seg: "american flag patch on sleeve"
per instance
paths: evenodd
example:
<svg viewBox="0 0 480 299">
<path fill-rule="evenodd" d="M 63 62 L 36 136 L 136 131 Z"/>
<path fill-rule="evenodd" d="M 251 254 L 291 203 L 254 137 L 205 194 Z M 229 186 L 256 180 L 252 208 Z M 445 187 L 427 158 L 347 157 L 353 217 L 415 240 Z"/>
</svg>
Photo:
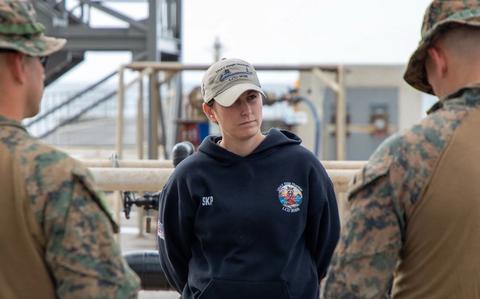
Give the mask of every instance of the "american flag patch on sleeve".
<svg viewBox="0 0 480 299">
<path fill-rule="evenodd" d="M 158 225 L 157 233 L 158 237 L 164 240 L 165 240 L 164 227 L 163 223 L 159 222 Z"/>
</svg>

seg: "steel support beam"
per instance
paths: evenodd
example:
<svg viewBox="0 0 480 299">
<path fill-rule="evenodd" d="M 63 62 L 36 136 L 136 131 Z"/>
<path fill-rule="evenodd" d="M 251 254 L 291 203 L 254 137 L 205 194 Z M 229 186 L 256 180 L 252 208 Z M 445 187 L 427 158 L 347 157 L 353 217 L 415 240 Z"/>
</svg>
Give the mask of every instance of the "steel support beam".
<svg viewBox="0 0 480 299">
<path fill-rule="evenodd" d="M 105 28 L 99 28 L 93 29 L 86 27 L 79 27 L 70 27 L 62 29 L 59 29 L 52 33 L 57 37 L 66 38 L 68 42 L 65 48 L 67 50 L 80 50 L 84 51 L 86 49 L 93 51 L 97 50 L 102 51 L 137 51 L 142 52 L 146 51 L 145 43 L 146 41 L 146 35 L 138 32 L 127 29 Z"/>
<path fill-rule="evenodd" d="M 146 61 L 142 61 L 138 62 L 135 62 L 125 65 L 125 68 L 140 71 L 144 69 L 149 68 L 160 71 L 203 71 L 207 70 L 210 65 L 204 64 L 183 64 L 179 62 L 168 62 Z M 255 70 L 258 71 L 311 71 L 315 69 L 319 69 L 325 72 L 337 73 L 337 66 L 329 65 L 303 64 L 299 64 L 297 65 L 293 64 L 289 65 L 269 64 L 255 64 Z"/>
<path fill-rule="evenodd" d="M 107 14 L 125 22 L 129 24 L 131 28 L 136 29 L 142 32 L 146 32 L 148 30 L 146 26 L 140 22 L 133 19 L 117 11 L 103 5 L 97 2 L 87 1 L 84 0 L 85 2 L 86 3 L 92 7 L 97 9 Z"/>
<path fill-rule="evenodd" d="M 152 72 L 149 76 L 149 102 L 148 135 L 148 159 L 158 159 L 158 121 L 159 114 L 158 116 L 159 108 L 160 94 L 158 82 L 158 76 L 157 72 Z"/>
<path fill-rule="evenodd" d="M 125 92 L 125 88 L 126 90 L 124 79 L 124 73 L 125 71 L 124 66 L 120 67 L 118 72 L 119 88 L 117 94 L 117 111 L 116 134 L 116 154 L 118 155 L 118 159 L 122 159 L 123 151 L 123 143 L 124 121 L 124 114 Z"/>
<path fill-rule="evenodd" d="M 137 103 L 137 118 L 136 131 L 137 137 L 136 135 L 137 143 L 137 159 L 143 159 L 144 155 L 144 149 L 143 151 L 144 145 L 144 98 L 143 73 L 140 73 L 138 90 Z"/>
<path fill-rule="evenodd" d="M 336 156 L 336 160 L 345 160 L 346 156 L 346 128 L 347 124 L 346 105 L 346 97 L 344 85 L 344 68 L 340 65 L 337 72 L 337 80 L 339 88 L 338 88 L 336 100 Z"/>
</svg>

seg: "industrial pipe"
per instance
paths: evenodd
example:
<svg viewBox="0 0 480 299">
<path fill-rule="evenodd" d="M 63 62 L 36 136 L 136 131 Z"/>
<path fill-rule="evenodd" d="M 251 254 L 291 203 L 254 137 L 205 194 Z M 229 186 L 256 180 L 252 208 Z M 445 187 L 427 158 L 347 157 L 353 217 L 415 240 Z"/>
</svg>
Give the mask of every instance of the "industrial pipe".
<svg viewBox="0 0 480 299">
<path fill-rule="evenodd" d="M 115 191 L 119 190 L 124 191 L 151 192 L 155 192 L 161 190 L 170 175 L 173 171 L 173 168 L 156 169 L 152 168 L 90 168 L 91 173 L 93 174 L 96 185 L 99 189 L 106 191 Z M 326 169 L 334 185 L 336 192 L 346 192 L 350 180 L 358 170 L 352 169 Z"/>
<path fill-rule="evenodd" d="M 107 191 L 126 191 L 149 192 L 160 191 L 170 175 L 173 171 L 173 168 L 156 169 L 150 168 L 90 168 L 91 173 L 92 173 L 97 187 L 102 190 Z"/>
<path fill-rule="evenodd" d="M 118 160 L 118 168 L 174 168 L 174 160 Z M 322 165 L 327 169 L 352 169 L 356 170 L 360 169 L 366 165 L 366 161 L 335 161 L 337 160 L 330 161 L 324 160 L 326 161 L 321 161 Z M 88 159 L 80 160 L 80 161 L 85 167 L 94 168 L 112 168 L 112 161 L 107 159 L 101 160 Z"/>
<path fill-rule="evenodd" d="M 173 168 L 173 160 L 117 160 L 118 164 L 117 168 Z M 79 160 L 85 167 L 92 168 L 112 168 L 112 161 L 107 159 L 101 160 L 91 159 Z"/>
</svg>

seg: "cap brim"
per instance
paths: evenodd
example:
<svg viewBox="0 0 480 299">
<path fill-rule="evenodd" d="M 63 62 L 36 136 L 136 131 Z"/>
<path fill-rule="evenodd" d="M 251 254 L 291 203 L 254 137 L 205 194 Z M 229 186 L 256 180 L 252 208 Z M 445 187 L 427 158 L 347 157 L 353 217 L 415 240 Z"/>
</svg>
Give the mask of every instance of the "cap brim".
<svg viewBox="0 0 480 299">
<path fill-rule="evenodd" d="M 61 38 L 57 38 L 46 36 L 42 34 L 34 37 L 35 38 L 28 39 L 22 36 L 6 36 L 4 35 L 0 36 L 0 48 L 13 49 L 31 56 L 47 56 L 62 49 L 66 45 L 66 40 Z"/>
<path fill-rule="evenodd" d="M 227 107 L 231 106 L 238 98 L 243 93 L 248 90 L 252 90 L 260 92 L 261 94 L 265 96 L 265 94 L 261 88 L 254 84 L 250 83 L 242 83 L 233 86 L 216 96 L 214 98 L 215 101 L 222 106 Z"/>
</svg>

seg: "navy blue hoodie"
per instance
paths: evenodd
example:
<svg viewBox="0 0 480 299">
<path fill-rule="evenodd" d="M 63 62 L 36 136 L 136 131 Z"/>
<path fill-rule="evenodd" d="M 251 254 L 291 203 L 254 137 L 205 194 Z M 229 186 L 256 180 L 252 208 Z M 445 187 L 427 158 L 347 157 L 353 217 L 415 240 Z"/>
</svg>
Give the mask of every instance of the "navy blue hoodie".
<svg viewBox="0 0 480 299">
<path fill-rule="evenodd" d="M 336 200 L 331 180 L 317 158 L 309 151 L 300 145 L 301 140 L 290 132 L 271 129 L 264 140 L 249 156 L 241 157 L 217 145 L 218 137 L 209 136 L 201 145 L 199 151 L 180 163 L 163 189 L 160 207 L 158 239 L 162 267 L 171 285 L 182 294 L 183 299 L 197 298 L 206 299 L 249 299 L 286 298 L 311 299 L 319 297 L 319 280 L 324 276 L 339 237 L 339 221 Z"/>
</svg>

